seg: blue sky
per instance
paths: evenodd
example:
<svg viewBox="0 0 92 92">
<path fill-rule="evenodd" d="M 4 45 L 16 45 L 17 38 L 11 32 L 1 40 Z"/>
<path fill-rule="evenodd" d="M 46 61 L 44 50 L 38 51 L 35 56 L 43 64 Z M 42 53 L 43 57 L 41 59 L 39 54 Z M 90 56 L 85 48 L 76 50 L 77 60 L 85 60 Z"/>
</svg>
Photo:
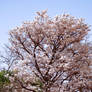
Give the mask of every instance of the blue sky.
<svg viewBox="0 0 92 92">
<path fill-rule="evenodd" d="M 56 15 L 62 14 L 63 13 L 67 13 L 79 18 L 81 18 L 79 17 L 85 18 L 85 22 L 89 24 L 90 25 L 92 25 L 92 0 L 0 0 L 0 49 L 2 45 L 3 44 L 7 44 L 8 40 L 8 34 L 9 30 L 10 30 L 16 27 L 17 26 L 21 25 L 23 21 L 26 21 L 33 20 L 34 16 L 36 16 L 36 11 L 40 11 L 46 9 L 48 9 L 48 15 L 50 15 L 52 17 Z M 91 28 L 92 30 L 92 27 Z"/>
</svg>

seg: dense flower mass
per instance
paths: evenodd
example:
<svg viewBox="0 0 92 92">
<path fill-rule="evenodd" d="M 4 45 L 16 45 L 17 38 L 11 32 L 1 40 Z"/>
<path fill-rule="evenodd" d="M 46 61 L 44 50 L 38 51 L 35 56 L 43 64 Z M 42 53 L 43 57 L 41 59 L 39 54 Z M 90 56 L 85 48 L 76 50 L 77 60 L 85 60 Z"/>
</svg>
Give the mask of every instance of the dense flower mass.
<svg viewBox="0 0 92 92">
<path fill-rule="evenodd" d="M 10 35 L 9 40 L 11 44 L 9 48 L 9 49 L 12 54 L 14 59 L 14 63 L 11 68 L 13 72 L 13 76 L 11 77 L 11 81 L 13 77 L 16 84 L 15 88 L 19 88 L 29 92 L 91 92 L 92 90 L 92 67 L 91 69 L 92 63 L 91 55 L 92 51 L 91 48 L 85 41 L 85 36 L 87 35 L 89 30 L 89 26 L 85 23 L 84 23 L 83 19 L 78 19 L 67 14 L 60 15 L 53 18 L 51 18 L 47 15 L 46 11 L 41 11 L 43 12 L 37 12 L 38 16 L 31 22 L 26 22 L 20 27 L 18 27 L 10 31 Z"/>
</svg>

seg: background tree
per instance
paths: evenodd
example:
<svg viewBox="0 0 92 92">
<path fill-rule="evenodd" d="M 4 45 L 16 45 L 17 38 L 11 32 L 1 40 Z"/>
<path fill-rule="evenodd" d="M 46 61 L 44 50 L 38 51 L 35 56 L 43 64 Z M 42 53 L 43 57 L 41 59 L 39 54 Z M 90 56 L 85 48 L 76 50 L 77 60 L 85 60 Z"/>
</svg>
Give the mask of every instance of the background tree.
<svg viewBox="0 0 92 92">
<path fill-rule="evenodd" d="M 52 19 L 46 14 L 46 10 L 41 12 L 37 12 L 38 16 L 36 17 L 35 17 L 34 21 L 30 22 L 23 23 L 23 25 L 14 29 L 10 31 L 10 35 L 9 39 L 11 44 L 9 48 L 14 57 L 16 57 L 15 62 L 15 63 L 12 68 L 15 74 L 14 77 L 23 89 L 34 92 L 91 92 L 92 90 L 92 67 L 91 69 L 92 64 L 91 57 L 91 53 L 90 48 L 86 42 L 85 44 L 84 37 L 88 34 L 89 28 L 87 24 L 86 25 L 82 19 L 77 19 L 69 15 L 65 14 L 56 17 Z"/>
</svg>

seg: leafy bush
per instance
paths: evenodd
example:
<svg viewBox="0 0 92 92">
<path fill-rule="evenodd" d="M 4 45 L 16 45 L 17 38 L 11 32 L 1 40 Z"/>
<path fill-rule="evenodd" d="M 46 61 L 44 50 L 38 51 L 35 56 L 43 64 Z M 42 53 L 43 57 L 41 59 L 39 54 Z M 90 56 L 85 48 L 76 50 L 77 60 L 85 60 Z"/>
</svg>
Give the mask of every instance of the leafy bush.
<svg viewBox="0 0 92 92">
<path fill-rule="evenodd" d="M 5 70 L 1 70 L 3 71 L 0 71 L 0 88 L 2 88 L 10 83 L 9 77 L 6 75 L 11 75 L 11 73 Z"/>
</svg>

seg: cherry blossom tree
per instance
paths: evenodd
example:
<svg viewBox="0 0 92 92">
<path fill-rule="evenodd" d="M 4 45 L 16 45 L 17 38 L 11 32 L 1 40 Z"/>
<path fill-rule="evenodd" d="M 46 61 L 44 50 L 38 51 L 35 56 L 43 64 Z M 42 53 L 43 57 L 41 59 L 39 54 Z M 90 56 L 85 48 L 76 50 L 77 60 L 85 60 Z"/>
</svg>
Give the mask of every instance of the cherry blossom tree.
<svg viewBox="0 0 92 92">
<path fill-rule="evenodd" d="M 78 19 L 67 14 L 60 15 L 53 18 L 49 17 L 46 12 L 47 11 L 43 11 L 41 12 L 37 12 L 38 16 L 36 16 L 34 20 L 31 22 L 27 22 L 23 23 L 23 25 L 14 29 L 10 31 L 9 36 L 10 34 L 9 40 L 11 44 L 9 47 L 10 52 L 14 55 L 12 56 L 17 58 L 13 61 L 16 63 L 14 63 L 11 68 L 13 72 L 14 70 L 14 74 L 13 78 L 15 78 L 17 82 L 20 87 L 29 92 L 92 92 L 92 70 L 91 65 L 92 67 L 91 51 L 89 45 L 85 42 L 85 38 L 88 33 L 89 30 L 90 32 L 89 26 L 85 23 L 84 23 L 83 19 Z"/>
</svg>

